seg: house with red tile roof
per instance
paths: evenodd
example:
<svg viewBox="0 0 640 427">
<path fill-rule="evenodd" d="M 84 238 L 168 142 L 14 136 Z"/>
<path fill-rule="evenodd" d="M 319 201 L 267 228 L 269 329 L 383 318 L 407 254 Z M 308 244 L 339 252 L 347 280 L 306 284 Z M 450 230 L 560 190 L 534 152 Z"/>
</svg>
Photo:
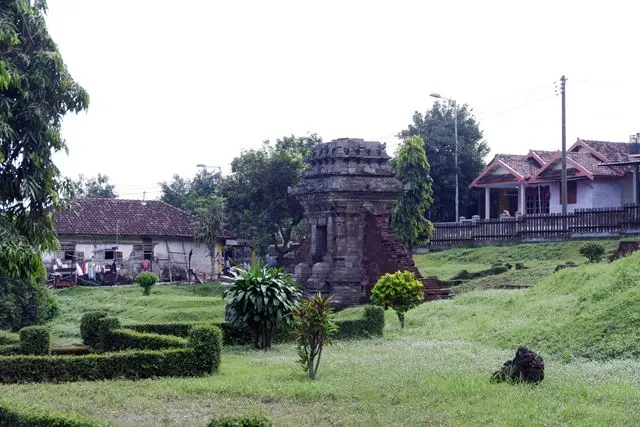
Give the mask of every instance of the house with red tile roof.
<svg viewBox="0 0 640 427">
<path fill-rule="evenodd" d="M 195 217 L 189 213 L 158 200 L 149 201 L 99 198 L 86 198 L 75 201 L 70 210 L 57 213 L 54 218 L 55 227 L 61 244 L 61 251 L 43 254 L 44 264 L 51 264 L 54 259 L 63 264 L 74 265 L 78 263 L 89 281 L 101 282 L 110 271 L 111 265 L 116 262 L 119 276 L 131 280 L 139 271 L 147 269 L 153 271 L 166 281 L 186 281 L 189 266 L 200 277 L 211 277 L 213 261 L 207 246 L 195 240 Z M 221 236 L 220 245 L 225 241 Z"/>
<path fill-rule="evenodd" d="M 531 150 L 525 155 L 497 154 L 469 186 L 484 191 L 484 207 L 481 217 L 488 218 L 497 218 L 507 210 L 511 215 L 520 214 L 537 214 L 558 213 L 562 212 L 561 195 L 561 152 Z M 619 207 L 626 204 L 638 202 L 637 189 L 637 166 L 632 166 L 635 155 L 630 152 L 630 143 L 599 141 L 578 138 L 574 144 L 567 149 L 567 202 L 568 213 L 577 209 Z"/>
</svg>

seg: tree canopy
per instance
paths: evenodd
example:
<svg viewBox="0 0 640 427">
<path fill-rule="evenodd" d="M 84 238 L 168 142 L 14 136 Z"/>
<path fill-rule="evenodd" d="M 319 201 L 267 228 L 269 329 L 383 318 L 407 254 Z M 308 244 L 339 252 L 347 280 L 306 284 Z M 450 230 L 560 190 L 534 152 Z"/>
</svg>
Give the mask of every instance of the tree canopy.
<svg viewBox="0 0 640 427">
<path fill-rule="evenodd" d="M 424 142 L 420 136 L 408 137 L 400 146 L 394 160 L 397 178 L 402 182 L 409 185 L 409 189 L 395 206 L 392 218 L 393 227 L 397 235 L 403 240 L 410 250 L 419 242 L 424 241 L 430 237 L 432 230 L 432 225 L 427 218 L 428 212 L 432 202 L 432 181 L 430 175 L 430 167 L 424 149 Z"/>
<path fill-rule="evenodd" d="M 47 297 L 42 286 L 44 272 L 40 259 L 40 250 L 50 250 L 59 246 L 50 214 L 65 204 L 61 195 L 70 190 L 70 181 L 62 178 L 53 161 L 53 154 L 67 149 L 60 132 L 62 117 L 69 112 L 80 112 L 88 107 L 88 93 L 72 79 L 55 44 L 49 35 L 45 23 L 46 1 L 3 0 L 0 4 L 0 230 L 0 301 L 3 314 L 0 326 L 18 327 L 41 320 L 54 312 L 43 305 Z"/>
<path fill-rule="evenodd" d="M 224 179 L 222 193 L 226 200 L 229 223 L 232 231 L 239 237 L 252 240 L 261 254 L 265 254 L 269 245 L 273 244 L 281 255 L 291 250 L 289 244 L 296 235 L 304 232 L 301 228 L 304 212 L 303 208 L 296 198 L 288 194 L 288 189 L 299 182 L 301 172 L 305 169 L 313 146 L 323 140 L 315 134 L 306 137 L 288 136 L 277 140 L 274 144 L 266 140 L 260 149 L 244 150 L 232 163 L 232 174 Z"/>
<path fill-rule="evenodd" d="M 162 193 L 160 199 L 164 202 L 189 212 L 194 213 L 205 205 L 208 197 L 213 194 L 219 192 L 222 180 L 222 175 L 218 172 L 213 172 L 203 168 L 190 180 L 174 174 L 172 182 L 164 182 L 160 183 Z"/>
<path fill-rule="evenodd" d="M 96 177 L 85 177 L 83 174 L 79 175 L 78 180 L 74 181 L 73 182 L 74 191 L 77 198 L 117 198 L 118 195 L 115 192 L 115 186 L 109 183 L 109 176 L 98 173 Z"/>
<path fill-rule="evenodd" d="M 454 121 L 455 107 L 449 103 L 435 102 L 432 108 L 423 115 L 416 111 L 413 116 L 412 123 L 404 130 L 400 132 L 398 136 L 404 139 L 414 136 L 419 136 L 423 138 L 425 151 L 430 165 L 430 174 L 433 180 L 433 203 L 430 220 L 435 221 L 450 221 L 455 220 L 455 150 Z M 459 106 L 457 111 L 458 125 L 458 153 L 459 199 L 460 215 L 468 216 L 477 213 L 477 201 L 468 186 L 484 167 L 484 158 L 489 152 L 489 147 L 484 139 L 478 123 L 467 105 Z"/>
</svg>

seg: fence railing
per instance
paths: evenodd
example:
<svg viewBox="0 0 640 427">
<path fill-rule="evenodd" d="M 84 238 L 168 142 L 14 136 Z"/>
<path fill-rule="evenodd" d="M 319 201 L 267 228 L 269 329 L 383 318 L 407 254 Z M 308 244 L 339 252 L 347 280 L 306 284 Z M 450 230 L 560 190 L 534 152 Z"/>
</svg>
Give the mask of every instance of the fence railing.
<svg viewBox="0 0 640 427">
<path fill-rule="evenodd" d="M 579 209 L 566 215 L 558 214 L 541 214 L 495 219 L 483 219 L 467 220 L 460 222 L 434 223 L 434 233 L 432 237 L 430 247 L 435 248 L 477 244 L 487 242 L 505 242 L 543 240 L 554 240 L 587 237 L 598 237 L 615 236 L 627 234 L 640 234 L 640 205 L 635 204 L 614 208 Z"/>
</svg>

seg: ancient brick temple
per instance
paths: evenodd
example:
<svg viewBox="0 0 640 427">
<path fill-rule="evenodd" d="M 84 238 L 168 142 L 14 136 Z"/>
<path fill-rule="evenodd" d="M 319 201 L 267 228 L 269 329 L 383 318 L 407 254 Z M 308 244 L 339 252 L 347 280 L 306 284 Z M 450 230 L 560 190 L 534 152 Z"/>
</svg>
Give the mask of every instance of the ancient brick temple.
<svg viewBox="0 0 640 427">
<path fill-rule="evenodd" d="M 318 292 L 333 294 L 336 305 L 345 306 L 368 302 L 370 291 L 379 277 L 386 273 L 401 270 L 412 270 L 425 284 L 425 299 L 434 299 L 446 296 L 446 292 L 439 289 L 435 282 L 422 278 L 405 246 L 389 228 L 389 218 L 395 204 L 404 191 L 402 183 L 395 178 L 395 172 L 389 163 L 390 158 L 385 151 L 385 144 L 359 139 L 344 138 L 314 146 L 309 168 L 303 173 L 301 183 L 290 191 L 301 201 L 311 225 L 311 236 L 296 254 L 294 275 L 298 282 L 303 284 L 306 296 Z"/>
</svg>

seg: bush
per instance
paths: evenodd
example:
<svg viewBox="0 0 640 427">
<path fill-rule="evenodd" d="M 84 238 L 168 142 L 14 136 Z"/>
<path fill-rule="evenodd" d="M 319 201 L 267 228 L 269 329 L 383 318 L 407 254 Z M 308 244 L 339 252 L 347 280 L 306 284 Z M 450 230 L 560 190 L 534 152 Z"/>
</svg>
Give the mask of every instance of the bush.
<svg viewBox="0 0 640 427">
<path fill-rule="evenodd" d="M 587 258 L 592 263 L 598 262 L 602 260 L 605 254 L 605 250 L 604 246 L 598 243 L 593 242 L 589 242 L 581 247 L 579 251 L 581 255 Z"/>
<path fill-rule="evenodd" d="M 153 286 L 159 281 L 159 277 L 155 273 L 151 272 L 141 272 L 135 277 L 134 282 L 143 288 L 143 295 L 150 295 L 150 291 Z"/>
<path fill-rule="evenodd" d="M 41 323 L 54 317 L 58 311 L 58 305 L 52 294 L 46 290 L 43 284 L 33 284 L 19 280 L 10 280 L 0 276 L 0 329 L 6 329 L 16 331 L 23 327 Z"/>
<path fill-rule="evenodd" d="M 46 355 L 51 353 L 51 344 L 50 333 L 45 327 L 39 326 L 31 326 L 21 329 L 19 333 L 20 337 L 20 348 L 21 354 L 30 355 Z"/>
<path fill-rule="evenodd" d="M 299 362 L 307 373 L 310 380 L 314 380 L 317 373 L 324 345 L 330 343 L 330 337 L 335 334 L 338 329 L 337 325 L 334 321 L 333 309 L 329 305 L 332 296 L 322 296 L 319 291 L 315 297 L 303 299 L 293 311 L 294 318 L 296 319 Z"/>
<path fill-rule="evenodd" d="M 91 347 L 95 347 L 99 345 L 100 339 L 98 327 L 98 323 L 100 319 L 107 317 L 107 313 L 100 311 L 96 311 L 94 312 L 88 312 L 83 315 L 81 319 L 80 330 L 82 339 L 84 344 Z"/>
<path fill-rule="evenodd" d="M 207 427 L 272 427 L 273 425 L 272 421 L 267 417 L 263 415 L 247 414 L 239 416 L 226 416 L 215 418 L 209 423 Z"/>
<path fill-rule="evenodd" d="M 145 324 L 127 325 L 125 328 L 140 332 L 153 333 L 163 335 L 172 335 L 185 338 L 189 336 L 190 332 L 194 326 L 203 325 L 207 323 L 193 323 L 175 323 L 153 324 Z M 214 324 L 221 329 L 223 336 L 223 345 L 244 345 L 252 343 L 250 331 L 245 327 L 228 322 Z M 273 340 L 278 340 L 279 336 L 277 333 Z"/>
<path fill-rule="evenodd" d="M 0 402 L 0 427 L 91 427 L 96 427 L 101 425 L 100 423 L 86 419 L 74 413 L 51 412 L 33 408 L 19 408 L 11 406 L 4 402 Z"/>
<path fill-rule="evenodd" d="M 105 332 L 101 345 L 101 349 L 105 351 L 138 350 L 157 350 L 173 348 L 185 348 L 187 341 L 183 338 L 170 335 L 164 335 L 149 333 L 143 333 L 125 329 L 112 329 Z"/>
<path fill-rule="evenodd" d="M 525 263 L 517 262 L 515 265 L 515 269 L 518 270 L 522 270 L 526 269 L 525 265 L 523 264 Z"/>
<path fill-rule="evenodd" d="M 208 366 L 201 366 L 193 357 L 193 352 L 189 349 L 175 349 L 171 350 L 147 351 L 130 351 L 113 353 L 93 354 L 73 357 L 65 356 L 9 356 L 0 358 L 0 383 L 59 382 L 91 380 L 90 381 L 121 378 L 130 379 L 139 379 L 157 377 L 182 376 L 193 376 L 209 373 Z"/>
<path fill-rule="evenodd" d="M 0 346 L 9 345 L 11 345 L 19 343 L 19 337 L 17 334 L 8 332 L 9 331 L 0 330 Z"/>
<path fill-rule="evenodd" d="M 5 356 L 21 354 L 21 349 L 20 344 L 14 344 L 10 345 L 0 346 L 0 356 Z"/>
<path fill-rule="evenodd" d="M 189 346 L 192 350 L 192 356 L 194 363 L 202 372 L 213 373 L 219 369 L 222 346 L 222 331 L 216 326 L 198 325 L 193 328 L 189 336 Z"/>
<path fill-rule="evenodd" d="M 383 336 L 383 332 L 385 323 L 384 314 L 384 310 L 378 306 L 368 305 L 370 306 L 365 306 L 363 319 L 353 320 L 338 320 L 336 323 L 339 329 L 337 333 L 337 338 L 341 339 L 358 338 L 366 338 L 374 336 Z"/>
<path fill-rule="evenodd" d="M 291 312 L 301 294 L 293 281 L 292 276 L 277 268 L 264 267 L 257 265 L 245 271 L 240 269 L 238 275 L 229 289 L 223 294 L 231 321 L 236 325 L 246 327 L 251 331 L 254 347 L 260 349 L 269 349 L 278 328 L 291 323 Z"/>
<path fill-rule="evenodd" d="M 371 294 L 371 300 L 376 304 L 386 309 L 391 308 L 395 311 L 399 319 L 402 328 L 404 328 L 404 321 L 406 312 L 411 309 L 414 308 L 424 300 L 424 287 L 422 283 L 416 279 L 413 272 L 407 271 L 400 271 L 392 274 L 387 273 L 381 277 L 373 288 Z"/>
</svg>

